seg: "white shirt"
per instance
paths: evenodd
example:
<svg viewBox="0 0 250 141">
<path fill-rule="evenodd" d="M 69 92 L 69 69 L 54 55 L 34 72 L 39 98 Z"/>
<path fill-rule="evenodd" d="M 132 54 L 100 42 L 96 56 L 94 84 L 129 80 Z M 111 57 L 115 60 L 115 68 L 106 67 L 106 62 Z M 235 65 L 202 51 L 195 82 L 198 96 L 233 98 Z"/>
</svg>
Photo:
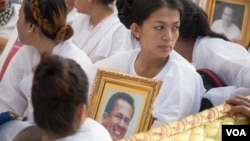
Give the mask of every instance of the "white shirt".
<svg viewBox="0 0 250 141">
<path fill-rule="evenodd" d="M 231 42 L 226 41 L 218 38 L 214 38 L 206 36 L 204 37 L 198 37 L 194 45 L 193 56 L 192 55 L 193 60 L 193 64 L 197 69 L 201 69 L 205 68 L 211 70 L 228 86 L 224 87 L 220 87 L 211 89 L 203 96 L 208 98 L 212 102 L 214 106 L 222 104 L 230 97 L 237 95 L 245 95 L 245 96 L 250 94 L 250 55 L 246 49 L 242 46 L 238 44 Z"/>
<path fill-rule="evenodd" d="M 203 87 L 201 78 L 192 65 L 176 52 L 172 51 L 170 54 L 169 60 L 162 70 L 154 77 L 154 79 L 164 81 L 161 87 L 158 95 L 155 100 L 153 104 L 152 113 L 153 117 L 157 119 L 153 123 L 152 127 L 163 125 L 169 122 L 180 119 L 188 115 L 196 113 L 199 111 L 201 99 L 205 91 L 204 87 Z M 134 69 L 135 61 L 140 51 L 140 48 L 118 54 L 97 62 L 95 64 L 96 67 L 99 67 L 127 73 L 137 75 Z"/>
<path fill-rule="evenodd" d="M 82 16 L 82 18 L 75 19 L 74 24 L 73 22 L 72 26 L 74 28 L 73 43 L 74 43 L 86 53 L 91 59 L 93 63 L 100 60 L 120 52 L 123 51 L 131 49 L 131 33 L 120 21 L 117 15 L 117 13 L 113 13 L 113 14 L 107 17 L 99 23 L 94 27 L 88 23 L 90 23 L 90 17 L 87 15 Z"/>
<path fill-rule="evenodd" d="M 250 88 L 250 55 L 246 49 L 242 46 L 238 44 L 232 42 L 228 42 L 218 38 L 205 37 L 201 37 L 196 40 L 194 47 L 193 56 L 193 63 L 197 69 L 206 68 L 211 70 L 219 76 L 222 80 L 224 82 L 228 85 L 233 85 L 239 87 L 245 87 Z"/>
<path fill-rule="evenodd" d="M 89 141 L 112 141 L 112 139 L 107 130 L 99 123 L 90 118 L 87 118 L 81 127 L 77 132 L 77 133 L 71 136 L 70 136 L 63 138 L 55 140 L 56 141 Z"/>
<path fill-rule="evenodd" d="M 78 13 L 76 8 L 74 7 L 67 15 L 67 23 L 70 25 L 72 25 L 74 21 L 77 21 L 77 17 L 82 15 L 83 14 Z"/>
<path fill-rule="evenodd" d="M 33 116 L 32 112 L 32 107 L 30 102 L 31 92 L 31 88 L 33 76 L 33 70 L 35 66 L 39 63 L 40 55 L 38 51 L 34 47 L 25 45 L 19 49 L 19 50 L 12 59 L 10 63 L 0 84 L 0 111 L 5 111 L 9 110 L 17 113 L 22 116 L 26 116 L 30 115 L 32 121 Z M 93 64 L 86 54 L 69 41 L 59 43 L 53 50 L 52 53 L 68 58 L 74 59 L 79 64 L 86 73 L 88 77 L 90 72 Z"/>
</svg>

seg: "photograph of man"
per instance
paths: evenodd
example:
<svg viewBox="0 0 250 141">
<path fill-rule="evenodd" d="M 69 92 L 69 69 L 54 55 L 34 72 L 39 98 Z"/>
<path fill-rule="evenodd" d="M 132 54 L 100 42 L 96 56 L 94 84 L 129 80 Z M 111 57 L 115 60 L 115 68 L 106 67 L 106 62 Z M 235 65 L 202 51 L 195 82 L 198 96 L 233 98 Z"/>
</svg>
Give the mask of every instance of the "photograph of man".
<svg viewBox="0 0 250 141">
<path fill-rule="evenodd" d="M 134 114 L 134 108 L 135 110 L 134 104 L 134 100 L 132 96 L 126 93 L 122 92 L 116 92 L 116 93 L 112 95 L 107 103 L 104 112 L 102 116 L 102 125 L 107 129 L 111 136 L 114 141 L 124 138 L 125 135 L 128 129 L 129 124 Z"/>
<path fill-rule="evenodd" d="M 236 9 L 228 5 L 225 5 L 223 9 L 223 11 L 221 15 L 221 18 L 214 21 L 211 27 L 212 30 L 218 33 L 222 33 L 223 34 L 227 37 L 232 41 L 236 40 L 240 40 L 240 32 L 241 34 L 240 28 L 236 25 L 235 20 L 235 16 Z"/>
</svg>

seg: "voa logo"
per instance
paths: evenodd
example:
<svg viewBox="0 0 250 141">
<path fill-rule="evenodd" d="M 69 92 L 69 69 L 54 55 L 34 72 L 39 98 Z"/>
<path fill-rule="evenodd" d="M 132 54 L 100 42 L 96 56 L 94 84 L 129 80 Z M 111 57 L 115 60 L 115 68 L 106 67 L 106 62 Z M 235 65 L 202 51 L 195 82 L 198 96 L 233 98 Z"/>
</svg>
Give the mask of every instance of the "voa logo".
<svg viewBox="0 0 250 141">
<path fill-rule="evenodd" d="M 226 129 L 226 132 L 228 136 L 246 136 L 246 133 L 244 129 Z"/>
</svg>

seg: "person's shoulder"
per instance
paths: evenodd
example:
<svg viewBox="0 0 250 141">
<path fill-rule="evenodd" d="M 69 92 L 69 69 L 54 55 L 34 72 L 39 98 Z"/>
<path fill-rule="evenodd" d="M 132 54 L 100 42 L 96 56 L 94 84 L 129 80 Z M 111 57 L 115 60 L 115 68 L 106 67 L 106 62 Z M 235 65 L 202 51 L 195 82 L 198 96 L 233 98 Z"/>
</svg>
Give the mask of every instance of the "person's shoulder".
<svg viewBox="0 0 250 141">
<path fill-rule="evenodd" d="M 123 51 L 120 52 L 116 54 L 106 58 L 102 60 L 96 62 L 95 65 L 98 66 L 102 64 L 104 64 L 104 65 L 108 63 L 109 64 L 119 63 L 123 63 L 126 60 L 130 59 L 131 57 L 139 52 L 139 47 L 138 49 L 134 49 Z"/>
<path fill-rule="evenodd" d="M 187 59 L 186 59 L 176 51 L 174 50 L 170 53 L 169 57 L 169 61 L 167 62 L 173 62 L 179 65 L 184 65 L 187 66 L 185 65 L 190 66 L 191 65 L 192 67 L 191 63 L 189 63 Z"/>
<path fill-rule="evenodd" d="M 86 138 L 89 140 L 97 140 L 95 141 L 99 140 L 112 141 L 111 137 L 106 128 L 98 122 L 90 118 L 86 118 L 80 130 L 86 133 L 84 133 Z M 99 136 L 96 136 L 97 135 Z"/>
<path fill-rule="evenodd" d="M 84 63 L 93 64 L 91 60 L 87 55 L 85 52 L 75 45 L 72 41 L 68 40 L 61 42 L 62 45 L 53 50 L 55 52 L 53 53 L 61 54 L 62 56 L 74 59 L 75 61 L 81 64 L 82 63 Z"/>
<path fill-rule="evenodd" d="M 170 57 L 168 63 L 170 65 L 166 65 L 166 67 L 169 66 L 167 67 L 171 66 L 173 70 L 175 70 L 184 71 L 187 75 L 188 73 L 192 73 L 196 72 L 196 70 L 194 66 L 195 65 L 193 65 L 187 60 L 177 52 L 176 51 L 172 51 L 170 55 Z"/>
</svg>

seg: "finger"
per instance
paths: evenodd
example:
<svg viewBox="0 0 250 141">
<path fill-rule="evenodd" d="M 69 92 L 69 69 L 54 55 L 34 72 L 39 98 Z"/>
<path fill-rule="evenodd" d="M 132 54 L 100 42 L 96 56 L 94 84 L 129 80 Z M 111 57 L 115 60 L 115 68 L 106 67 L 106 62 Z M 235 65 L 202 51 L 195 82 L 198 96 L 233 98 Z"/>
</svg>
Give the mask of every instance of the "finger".
<svg viewBox="0 0 250 141">
<path fill-rule="evenodd" d="M 242 105 L 238 106 L 236 106 L 232 107 L 229 111 L 231 113 L 241 113 L 245 115 L 250 118 L 250 108 Z"/>
<path fill-rule="evenodd" d="M 248 107 L 250 107 L 250 100 L 248 98 L 241 96 L 236 96 L 234 97 L 233 97 L 227 100 L 226 103 L 231 104 L 235 106 L 236 105 L 244 105 Z"/>
</svg>

